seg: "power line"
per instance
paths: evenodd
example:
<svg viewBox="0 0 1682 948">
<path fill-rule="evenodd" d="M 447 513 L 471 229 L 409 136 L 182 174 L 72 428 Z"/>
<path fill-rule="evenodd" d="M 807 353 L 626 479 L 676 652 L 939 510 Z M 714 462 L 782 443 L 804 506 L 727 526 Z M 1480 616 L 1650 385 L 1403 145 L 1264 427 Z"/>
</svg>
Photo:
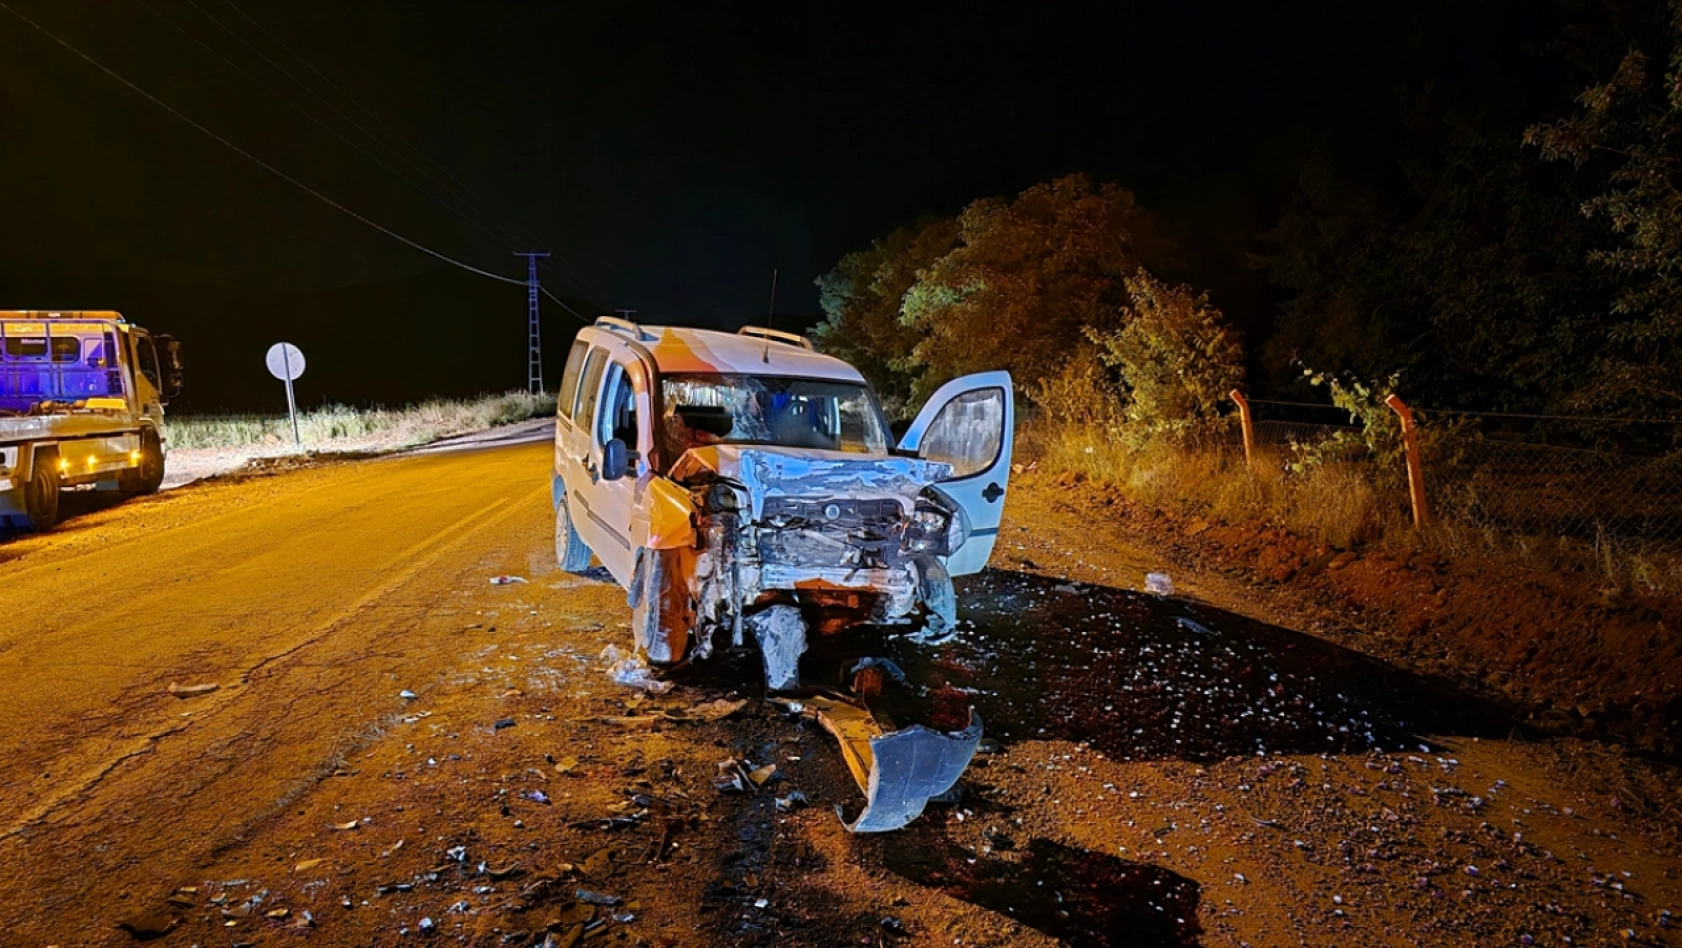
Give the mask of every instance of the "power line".
<svg viewBox="0 0 1682 948">
<path fill-rule="evenodd" d="M 407 147 L 424 158 L 431 164 L 436 167 L 464 190 L 483 201 L 484 199 L 462 182 L 446 168 L 388 124 L 311 63 L 300 55 L 271 31 L 257 21 L 231 0 L 224 0 L 225 4 L 232 9 L 295 60 L 306 68 L 359 110 L 389 132 Z M 450 188 L 433 178 L 417 165 L 406 159 L 407 163 L 454 197 L 462 203 L 472 206 L 470 202 L 457 196 Z M 525 238 L 539 245 L 546 253 L 549 249 L 543 241 L 528 232 L 524 232 L 518 227 L 508 229 L 515 236 Z M 337 114 L 354 124 L 373 140 L 380 141 L 378 137 L 361 125 L 356 123 L 341 111 L 335 108 Z M 381 141 L 382 146 L 402 157 L 398 151 Z M 289 73 L 285 73 L 296 83 L 303 87 L 303 83 Z M 495 222 L 500 215 L 487 214 Z M 278 69 L 281 67 L 263 57 Z M 316 97 L 326 104 L 326 100 Z"/>
<path fill-rule="evenodd" d="M 545 287 L 539 286 L 540 291 L 554 302 L 586 325 L 592 325 L 593 321 L 579 313 Z"/>
<path fill-rule="evenodd" d="M 416 170 L 435 185 L 440 184 L 428 175 L 426 171 L 385 143 L 363 126 L 298 78 L 292 73 L 275 61 L 227 24 L 206 10 L 195 0 L 187 0 L 188 4 L 194 8 L 199 14 L 210 21 L 248 49 L 264 62 L 313 98 L 325 106 L 341 119 L 360 131 L 377 145 L 385 149 Z M 491 231 L 451 207 L 451 211 L 490 235 Z M 515 246 L 503 235 L 491 234 L 511 250 Z M 450 196 L 464 204 L 469 204 L 452 194 Z M 449 188 L 439 185 L 448 193 Z M 382 163 L 382 167 L 387 167 Z"/>
<path fill-rule="evenodd" d="M 464 191 L 481 201 L 487 201 L 447 168 L 412 142 L 282 40 L 231 0 L 222 0 L 225 4 L 250 23 L 295 60 L 324 82 L 332 89 L 407 147 L 435 167 Z M 576 279 L 587 284 L 599 285 L 585 269 L 563 255 L 554 252 L 547 242 L 516 224 L 508 229 L 517 237 L 522 237 L 536 244 L 560 264 L 571 269 L 575 275 L 571 278 L 540 260 L 538 265 L 567 279 Z M 489 220 L 496 222 L 502 219 L 501 215 L 490 213 L 455 193 L 450 188 L 427 173 L 415 163 L 404 158 L 405 162 L 463 204 L 474 208 Z M 364 133 L 400 158 L 402 154 L 336 108 L 334 112 L 357 126 Z M 294 76 L 282 69 L 295 83 L 308 88 Z M 333 107 L 312 91 L 311 95 Z M 280 68 L 265 56 L 264 60 Z"/>
<path fill-rule="evenodd" d="M 157 10 L 144 0 L 137 0 L 149 13 L 162 20 L 184 36 L 314 123 L 366 157 L 398 180 L 411 187 L 456 216 L 512 249 L 514 245 L 503 236 L 490 230 L 401 173 L 374 154 L 300 105 L 296 101 L 275 89 L 166 15 Z"/>
<path fill-rule="evenodd" d="M 181 112 L 104 65 L 1 0 L 1 8 L 86 62 L 141 96 L 272 174 L 346 215 L 410 247 L 459 268 L 500 282 L 523 286 L 526 281 L 510 278 L 475 267 L 434 250 L 372 220 L 338 202 L 264 161 Z"/>
</svg>

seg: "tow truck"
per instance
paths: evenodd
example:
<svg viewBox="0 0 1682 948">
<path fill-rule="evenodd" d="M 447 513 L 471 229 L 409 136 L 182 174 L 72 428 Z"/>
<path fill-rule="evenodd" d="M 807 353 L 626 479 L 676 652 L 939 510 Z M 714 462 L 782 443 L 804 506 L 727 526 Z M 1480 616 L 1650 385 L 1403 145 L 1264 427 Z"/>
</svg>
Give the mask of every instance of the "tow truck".
<svg viewBox="0 0 1682 948">
<path fill-rule="evenodd" d="M 61 492 L 67 489 L 109 490 L 138 495 L 156 492 L 164 479 L 163 406 L 182 391 L 182 363 L 179 343 L 167 335 L 154 335 L 112 311 L 0 311 L 0 520 L 15 530 L 46 531 L 58 521 Z"/>
</svg>

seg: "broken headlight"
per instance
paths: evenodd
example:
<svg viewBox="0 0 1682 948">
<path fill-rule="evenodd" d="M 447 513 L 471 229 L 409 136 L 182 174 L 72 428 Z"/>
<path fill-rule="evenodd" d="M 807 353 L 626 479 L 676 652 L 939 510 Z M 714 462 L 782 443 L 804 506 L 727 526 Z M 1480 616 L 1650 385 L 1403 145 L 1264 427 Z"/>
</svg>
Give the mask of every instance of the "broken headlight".
<svg viewBox="0 0 1682 948">
<path fill-rule="evenodd" d="M 935 487 L 925 489 L 917 498 L 912 515 L 906 527 L 903 546 L 907 551 L 928 553 L 939 556 L 949 556 L 963 545 L 970 533 L 970 524 L 963 508 Z"/>
</svg>

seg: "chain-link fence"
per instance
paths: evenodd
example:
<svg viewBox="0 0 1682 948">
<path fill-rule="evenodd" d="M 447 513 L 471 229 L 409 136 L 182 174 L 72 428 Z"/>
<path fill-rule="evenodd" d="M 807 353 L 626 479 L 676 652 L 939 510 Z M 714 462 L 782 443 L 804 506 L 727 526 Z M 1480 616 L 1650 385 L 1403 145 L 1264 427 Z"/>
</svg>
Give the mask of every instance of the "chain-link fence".
<svg viewBox="0 0 1682 948">
<path fill-rule="evenodd" d="M 1520 435 L 1488 435 L 1473 424 L 1450 427 L 1439 437 L 1427 437 L 1424 455 L 1427 494 L 1438 517 L 1523 536 L 1571 538 L 1593 544 L 1597 549 L 1612 546 L 1631 550 L 1656 546 L 1682 552 L 1682 457 L 1522 440 Z"/>
<path fill-rule="evenodd" d="M 1417 417 L 1428 523 L 1472 528 L 1490 537 L 1542 541 L 1555 550 L 1573 549 L 1593 555 L 1602 567 L 1661 559 L 1672 573 L 1682 561 L 1682 451 L 1674 447 L 1682 424 L 1419 410 Z M 1252 450 L 1257 464 L 1296 469 L 1329 455 L 1367 471 L 1373 490 L 1407 504 L 1406 464 L 1399 425 L 1372 431 L 1350 423 L 1350 414 L 1333 406 L 1253 400 Z M 1244 445 L 1236 419 L 1229 444 Z"/>
</svg>

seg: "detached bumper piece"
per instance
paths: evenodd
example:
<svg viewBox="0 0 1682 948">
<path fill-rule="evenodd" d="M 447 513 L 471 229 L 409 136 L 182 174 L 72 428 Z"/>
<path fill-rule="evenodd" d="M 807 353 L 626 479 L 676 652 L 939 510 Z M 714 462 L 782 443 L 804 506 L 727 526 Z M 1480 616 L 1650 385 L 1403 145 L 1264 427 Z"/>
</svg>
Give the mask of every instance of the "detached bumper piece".
<svg viewBox="0 0 1682 948">
<path fill-rule="evenodd" d="M 865 808 L 846 828 L 855 833 L 899 830 L 921 815 L 928 801 L 951 790 L 968 767 L 983 734 L 982 720 L 972 709 L 969 725 L 960 732 L 946 733 L 915 724 L 900 730 L 885 731 L 870 711 L 854 703 L 830 697 L 816 697 L 800 700 L 772 699 L 811 716 L 837 739 L 846 763 L 867 799 Z"/>
</svg>

